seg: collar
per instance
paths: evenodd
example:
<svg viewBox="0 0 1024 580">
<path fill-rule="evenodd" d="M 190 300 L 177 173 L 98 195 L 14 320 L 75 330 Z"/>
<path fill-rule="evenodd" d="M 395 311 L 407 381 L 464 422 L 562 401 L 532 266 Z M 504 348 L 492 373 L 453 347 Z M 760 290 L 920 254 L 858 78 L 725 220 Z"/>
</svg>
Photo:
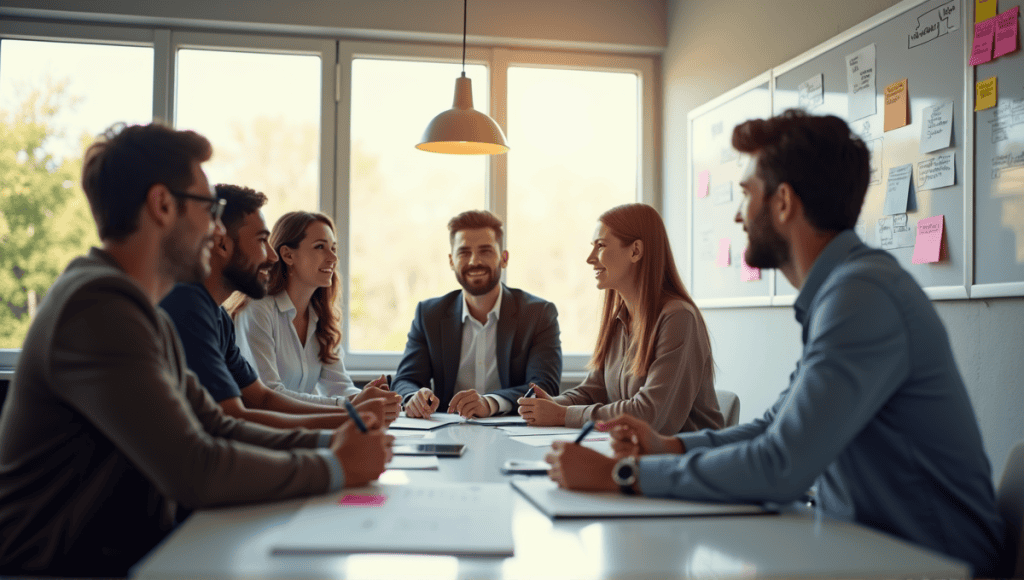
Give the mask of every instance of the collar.
<svg viewBox="0 0 1024 580">
<path fill-rule="evenodd" d="M 291 319 L 294 319 L 297 314 L 297 310 L 286 291 L 283 291 L 272 297 L 273 301 L 280 313 L 285 314 L 293 312 Z M 318 321 L 318 317 L 314 309 L 311 306 L 308 310 L 310 323 L 315 323 Z"/>
<path fill-rule="evenodd" d="M 852 228 L 839 233 L 822 251 L 816 259 L 794 303 L 795 319 L 802 324 L 809 309 L 818 291 L 834 269 L 840 265 L 855 247 L 863 244 Z"/>
<path fill-rule="evenodd" d="M 492 319 L 497 320 L 500 318 L 500 314 L 501 304 L 503 300 L 504 288 L 502 288 L 502 292 L 500 292 L 494 306 L 492 308 L 488 313 L 488 320 Z M 460 292 L 462 300 L 463 311 L 462 318 L 463 323 L 471 316 L 465 292 Z"/>
</svg>

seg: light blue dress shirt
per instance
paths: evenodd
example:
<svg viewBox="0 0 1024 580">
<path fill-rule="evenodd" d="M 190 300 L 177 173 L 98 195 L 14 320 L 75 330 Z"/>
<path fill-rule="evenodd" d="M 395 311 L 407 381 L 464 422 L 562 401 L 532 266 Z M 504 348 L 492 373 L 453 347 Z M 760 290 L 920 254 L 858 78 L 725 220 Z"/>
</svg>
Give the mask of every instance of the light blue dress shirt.
<svg viewBox="0 0 1024 580">
<path fill-rule="evenodd" d="M 716 432 L 708 430 L 678 435 L 688 451 L 685 455 L 641 457 L 637 473 L 644 495 L 696 500 L 788 503 L 800 497 L 812 484 L 816 484 L 818 507 L 827 513 L 876 528 L 970 563 L 978 576 L 998 573 L 1003 543 L 1003 523 L 996 509 L 990 466 L 973 410 L 951 350 L 945 328 L 922 289 L 889 253 L 867 247 L 848 229 L 831 241 L 815 261 L 795 303 L 796 318 L 803 328 L 803 352 L 787 388 L 761 419 Z"/>
</svg>

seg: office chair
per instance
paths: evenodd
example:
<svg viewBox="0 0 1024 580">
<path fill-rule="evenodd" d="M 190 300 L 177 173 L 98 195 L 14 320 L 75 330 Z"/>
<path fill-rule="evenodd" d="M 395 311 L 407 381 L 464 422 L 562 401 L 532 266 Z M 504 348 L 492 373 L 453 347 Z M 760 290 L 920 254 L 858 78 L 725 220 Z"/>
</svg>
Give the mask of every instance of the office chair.
<svg viewBox="0 0 1024 580">
<path fill-rule="evenodd" d="M 737 425 L 739 420 L 740 404 L 737 394 L 730 391 L 724 390 L 716 389 L 716 393 L 720 410 L 725 420 L 724 427 L 729 427 Z"/>
<path fill-rule="evenodd" d="M 1021 533 L 1024 522 L 1024 442 L 1020 442 L 1012 449 L 1006 464 L 997 492 L 997 500 L 998 508 L 1006 524 L 1008 532 L 1007 541 L 1007 546 L 1011 554 L 1009 561 L 1013 566 L 1012 578 L 1024 578 L 1024 537 Z"/>
</svg>

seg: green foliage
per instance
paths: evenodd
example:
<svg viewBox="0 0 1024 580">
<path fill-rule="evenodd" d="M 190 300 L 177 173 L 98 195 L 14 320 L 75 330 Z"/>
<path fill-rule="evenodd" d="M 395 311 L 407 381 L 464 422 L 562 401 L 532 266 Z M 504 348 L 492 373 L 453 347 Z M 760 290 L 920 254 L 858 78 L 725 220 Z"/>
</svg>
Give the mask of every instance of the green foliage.
<svg viewBox="0 0 1024 580">
<path fill-rule="evenodd" d="M 74 107 L 76 100 L 67 94 L 67 83 L 51 83 L 41 89 L 32 90 L 11 110 L 0 109 L 0 348 L 19 348 L 30 323 L 30 293 L 34 292 L 40 302 L 55 279 L 72 258 L 83 253 L 98 240 L 87 202 L 78 182 L 82 162 L 81 157 L 57 159 L 47 148 L 63 133 L 54 121 L 60 111 Z"/>
</svg>

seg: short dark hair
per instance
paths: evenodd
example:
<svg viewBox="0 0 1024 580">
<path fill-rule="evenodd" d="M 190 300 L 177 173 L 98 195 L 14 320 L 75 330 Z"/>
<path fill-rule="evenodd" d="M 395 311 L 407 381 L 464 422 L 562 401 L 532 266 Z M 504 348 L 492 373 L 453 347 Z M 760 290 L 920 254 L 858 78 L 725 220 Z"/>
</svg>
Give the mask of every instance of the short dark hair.
<svg viewBox="0 0 1024 580">
<path fill-rule="evenodd" d="M 500 249 L 503 249 L 503 223 L 501 219 L 490 211 L 482 210 L 469 210 L 461 213 L 452 218 L 448 223 L 448 227 L 450 234 L 450 244 L 454 244 L 454 239 L 457 232 L 468 229 L 489 228 L 493 230 Z"/>
<path fill-rule="evenodd" d="M 246 216 L 256 212 L 265 205 L 268 200 L 266 195 L 248 187 L 228 184 L 218 184 L 214 186 L 217 197 L 226 201 L 221 220 L 227 232 L 233 239 L 237 239 L 237 229 Z"/>
<path fill-rule="evenodd" d="M 835 116 L 814 116 L 797 109 L 790 109 L 779 115 L 766 120 L 760 119 L 747 121 L 735 127 L 732 137 L 732 146 L 740 152 L 759 154 L 755 174 L 764 180 L 766 196 L 770 196 L 781 183 L 788 183 L 802 202 L 808 221 L 819 230 L 837 232 L 854 227 L 862 207 L 870 177 L 870 155 L 864 142 L 852 133 L 846 122 Z"/>
<path fill-rule="evenodd" d="M 151 187 L 159 182 L 170 189 L 181 191 L 193 185 L 192 163 L 207 161 L 212 155 L 212 147 L 206 138 L 193 131 L 179 131 L 157 122 L 146 125 L 131 125 L 117 124 L 109 128 L 85 152 L 82 173 L 82 185 L 88 200 L 101 239 L 122 240 L 137 230 L 140 210 Z"/>
</svg>

